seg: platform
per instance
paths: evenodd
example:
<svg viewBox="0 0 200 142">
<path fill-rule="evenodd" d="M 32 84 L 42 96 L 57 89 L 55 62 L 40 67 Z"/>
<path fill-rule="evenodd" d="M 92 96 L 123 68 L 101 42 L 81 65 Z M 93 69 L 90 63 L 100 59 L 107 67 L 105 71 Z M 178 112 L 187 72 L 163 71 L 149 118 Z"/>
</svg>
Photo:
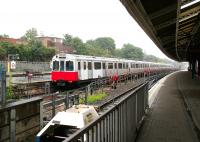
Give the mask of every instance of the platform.
<svg viewBox="0 0 200 142">
<path fill-rule="evenodd" d="M 179 71 L 181 72 L 176 72 L 165 77 L 161 80 L 154 86 L 150 92 L 149 96 L 150 100 L 150 109 L 145 120 L 143 125 L 140 130 L 137 138 L 137 142 L 198 142 L 197 132 L 200 121 L 200 79 L 191 79 L 191 73 L 184 71 Z"/>
</svg>

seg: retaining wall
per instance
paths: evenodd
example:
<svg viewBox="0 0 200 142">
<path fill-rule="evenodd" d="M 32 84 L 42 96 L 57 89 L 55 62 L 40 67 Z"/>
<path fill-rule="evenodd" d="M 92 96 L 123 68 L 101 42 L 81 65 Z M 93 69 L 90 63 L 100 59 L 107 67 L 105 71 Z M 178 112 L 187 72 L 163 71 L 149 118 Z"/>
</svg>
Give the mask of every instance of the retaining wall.
<svg viewBox="0 0 200 142">
<path fill-rule="evenodd" d="M 14 72 L 24 72 L 26 70 L 31 70 L 37 72 L 47 72 L 51 70 L 50 67 L 50 62 L 34 62 L 20 61 L 16 61 L 16 69 L 11 71 Z M 0 61 L 0 64 L 4 64 L 4 65 L 6 68 L 7 70 L 7 61 Z"/>
<path fill-rule="evenodd" d="M 35 136 L 39 131 L 42 126 L 42 115 L 40 110 L 42 106 L 41 103 L 42 99 L 38 97 L 37 98 L 33 98 L 28 100 L 24 100 L 12 103 L 9 104 L 3 107 L 0 107 L 0 142 L 15 142 L 13 141 L 20 142 L 29 142 L 34 141 L 35 137 Z"/>
</svg>

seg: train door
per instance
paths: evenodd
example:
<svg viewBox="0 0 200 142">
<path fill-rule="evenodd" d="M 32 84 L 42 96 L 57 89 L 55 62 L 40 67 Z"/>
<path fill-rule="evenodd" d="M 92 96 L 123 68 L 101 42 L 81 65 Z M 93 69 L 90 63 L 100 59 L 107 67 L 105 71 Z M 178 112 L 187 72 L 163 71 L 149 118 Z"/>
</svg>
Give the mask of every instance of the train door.
<svg viewBox="0 0 200 142">
<path fill-rule="evenodd" d="M 103 77 L 106 77 L 106 63 L 104 61 L 102 64 L 102 73 Z"/>
<path fill-rule="evenodd" d="M 98 61 L 97 61 L 95 62 L 94 63 L 94 67 L 93 74 L 93 78 L 98 78 L 102 77 L 102 63 Z"/>
<path fill-rule="evenodd" d="M 122 75 L 123 73 L 123 69 L 122 71 L 123 66 L 122 63 L 118 63 L 118 75 Z"/>
<path fill-rule="evenodd" d="M 89 61 L 88 64 L 88 79 L 94 78 L 93 77 L 93 68 L 92 61 Z"/>
<path fill-rule="evenodd" d="M 81 71 L 81 63 L 82 62 L 78 61 L 78 66 L 77 71 L 78 69 L 78 74 L 79 80 L 82 80 Z"/>
<path fill-rule="evenodd" d="M 118 75 L 118 66 L 116 61 L 114 64 L 114 75 Z"/>
<path fill-rule="evenodd" d="M 81 62 L 83 63 L 83 67 L 81 71 L 81 75 L 83 80 L 84 80 L 88 79 L 88 75 L 87 62 L 85 61 Z"/>
</svg>

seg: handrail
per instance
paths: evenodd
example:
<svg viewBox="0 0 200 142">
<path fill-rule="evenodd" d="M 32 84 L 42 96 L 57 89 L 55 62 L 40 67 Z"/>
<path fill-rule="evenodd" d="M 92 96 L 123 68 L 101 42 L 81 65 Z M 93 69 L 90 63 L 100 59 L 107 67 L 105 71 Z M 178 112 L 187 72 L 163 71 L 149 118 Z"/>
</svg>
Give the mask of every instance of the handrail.
<svg viewBox="0 0 200 142">
<path fill-rule="evenodd" d="M 98 118 L 93 121 L 89 124 L 87 125 L 83 128 L 79 130 L 73 134 L 68 138 L 67 137 L 67 141 L 66 139 L 65 142 L 69 142 L 77 140 L 85 134 L 92 128 L 102 120 L 116 109 L 118 109 L 119 105 L 126 101 L 128 99 L 133 95 L 136 95 L 139 90 L 140 92 L 140 88 L 141 90 L 144 86 L 148 85 L 148 82 L 145 83 L 139 87 L 132 91 L 128 93 L 128 95 L 118 102 L 115 103 L 115 106 L 114 106 L 105 112 Z"/>
</svg>

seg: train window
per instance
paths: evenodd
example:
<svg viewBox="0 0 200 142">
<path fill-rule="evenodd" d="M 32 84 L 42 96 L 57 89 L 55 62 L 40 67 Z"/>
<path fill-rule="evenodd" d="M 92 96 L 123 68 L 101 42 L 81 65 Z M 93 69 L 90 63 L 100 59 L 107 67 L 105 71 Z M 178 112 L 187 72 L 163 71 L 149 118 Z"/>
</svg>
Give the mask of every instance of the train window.
<svg viewBox="0 0 200 142">
<path fill-rule="evenodd" d="M 84 62 L 84 70 L 86 70 L 86 62 Z"/>
<path fill-rule="evenodd" d="M 113 63 L 108 63 L 108 69 L 113 69 Z"/>
<path fill-rule="evenodd" d="M 73 61 L 66 61 L 66 71 L 73 71 L 74 69 Z M 80 62 L 79 61 L 79 63 L 80 63 Z"/>
<path fill-rule="evenodd" d="M 107 64 L 103 63 L 103 69 L 106 69 L 106 65 Z"/>
<path fill-rule="evenodd" d="M 81 70 L 81 64 L 82 63 L 78 62 L 78 70 Z"/>
<path fill-rule="evenodd" d="M 92 70 L 92 63 L 90 62 L 88 62 L 88 70 Z"/>
<path fill-rule="evenodd" d="M 60 71 L 64 71 L 64 61 L 60 61 Z"/>
<path fill-rule="evenodd" d="M 53 61 L 53 70 L 56 71 L 57 70 L 58 72 L 59 68 L 59 61 Z"/>
<path fill-rule="evenodd" d="M 101 62 L 95 62 L 94 65 L 94 67 L 96 70 L 101 69 Z"/>
<path fill-rule="evenodd" d="M 115 69 L 117 69 L 117 63 L 115 63 Z"/>
<path fill-rule="evenodd" d="M 118 68 L 121 69 L 122 69 L 122 63 L 118 63 Z"/>
</svg>

